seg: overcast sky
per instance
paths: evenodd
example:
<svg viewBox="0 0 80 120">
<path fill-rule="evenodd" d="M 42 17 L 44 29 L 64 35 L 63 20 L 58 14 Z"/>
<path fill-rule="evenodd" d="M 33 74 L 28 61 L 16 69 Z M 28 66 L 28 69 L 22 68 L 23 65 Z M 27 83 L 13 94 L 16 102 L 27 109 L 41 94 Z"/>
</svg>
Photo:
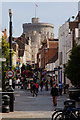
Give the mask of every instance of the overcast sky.
<svg viewBox="0 0 80 120">
<path fill-rule="evenodd" d="M 36 11 L 37 17 L 41 18 L 40 19 L 40 22 L 49 23 L 50 23 L 54 25 L 54 36 L 57 37 L 58 35 L 58 28 L 63 24 L 70 18 L 73 16 L 76 16 L 78 12 L 78 2 L 37 2 L 38 7 L 36 7 Z M 23 31 L 22 24 L 26 23 L 30 23 L 33 16 L 34 18 L 35 16 L 35 2 L 3 2 L 2 5 L 2 29 L 3 31 L 6 27 L 7 29 L 7 33 L 9 36 L 9 17 L 8 10 L 11 9 L 13 10 L 12 23 L 13 21 L 13 36 L 15 36 L 16 37 L 21 35 Z"/>
</svg>

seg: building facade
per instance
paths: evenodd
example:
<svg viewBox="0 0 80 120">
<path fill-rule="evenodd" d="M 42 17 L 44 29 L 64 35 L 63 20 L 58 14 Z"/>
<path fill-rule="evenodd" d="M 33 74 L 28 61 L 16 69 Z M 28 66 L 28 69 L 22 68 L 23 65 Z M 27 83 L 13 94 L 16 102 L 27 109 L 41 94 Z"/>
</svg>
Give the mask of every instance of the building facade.
<svg viewBox="0 0 80 120">
<path fill-rule="evenodd" d="M 58 70 L 58 83 L 60 81 L 65 84 L 70 84 L 68 85 L 72 84 L 70 82 L 65 76 L 64 72 L 67 61 L 68 63 L 70 52 L 71 54 L 71 51 L 74 46 L 75 42 L 77 43 L 78 36 L 77 38 L 78 31 L 78 21 L 76 20 L 72 20 L 74 21 L 70 21 L 64 22 L 66 23 L 62 25 L 59 29 L 59 44 L 58 59 L 59 59 L 58 62 L 58 68 L 57 66 Z"/>
<path fill-rule="evenodd" d="M 26 34 L 22 34 L 20 37 L 16 38 L 14 38 L 14 40 L 18 45 L 18 58 L 17 62 L 20 62 L 21 66 L 23 63 L 26 65 L 26 63 L 31 64 L 31 39 L 26 36 Z"/>
<path fill-rule="evenodd" d="M 12 57 L 12 62 L 13 66 L 17 67 L 15 66 L 17 66 L 18 58 L 18 44 L 16 42 L 12 41 L 12 47 L 14 51 L 13 58 Z"/>
<path fill-rule="evenodd" d="M 46 66 L 48 63 L 55 55 L 58 50 L 58 39 L 48 39 L 48 40 L 44 42 L 43 40 L 43 44 L 42 47 L 39 49 L 38 54 L 38 63 L 40 68 L 46 68 Z"/>
</svg>

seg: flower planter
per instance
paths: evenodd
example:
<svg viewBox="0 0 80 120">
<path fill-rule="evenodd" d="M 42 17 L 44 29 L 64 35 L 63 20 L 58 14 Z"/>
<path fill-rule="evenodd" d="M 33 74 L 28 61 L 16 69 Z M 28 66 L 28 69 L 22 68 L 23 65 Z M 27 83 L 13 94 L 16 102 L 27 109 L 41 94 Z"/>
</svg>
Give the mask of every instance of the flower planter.
<svg viewBox="0 0 80 120">
<path fill-rule="evenodd" d="M 79 100 L 80 100 L 80 89 L 78 88 L 70 88 L 69 91 L 69 95 L 70 99 Z"/>
</svg>

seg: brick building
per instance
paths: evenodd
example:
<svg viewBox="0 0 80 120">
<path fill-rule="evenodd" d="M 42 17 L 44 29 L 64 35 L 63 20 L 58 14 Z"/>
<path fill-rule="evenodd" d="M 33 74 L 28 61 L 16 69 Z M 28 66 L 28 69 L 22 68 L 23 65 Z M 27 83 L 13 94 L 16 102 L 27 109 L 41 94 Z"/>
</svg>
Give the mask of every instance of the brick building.
<svg viewBox="0 0 80 120">
<path fill-rule="evenodd" d="M 37 62 L 39 67 L 41 68 L 45 68 L 46 64 L 53 58 L 58 50 L 58 39 L 50 39 L 43 41 L 43 45 L 42 46 L 39 50 L 37 55 L 37 59 L 38 61 Z"/>
</svg>

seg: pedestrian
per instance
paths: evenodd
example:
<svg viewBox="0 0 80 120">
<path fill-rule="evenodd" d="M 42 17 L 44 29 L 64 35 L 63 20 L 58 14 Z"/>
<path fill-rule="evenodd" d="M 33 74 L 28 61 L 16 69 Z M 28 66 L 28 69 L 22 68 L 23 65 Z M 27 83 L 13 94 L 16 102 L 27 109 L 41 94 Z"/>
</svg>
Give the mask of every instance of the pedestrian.
<svg viewBox="0 0 80 120">
<path fill-rule="evenodd" d="M 37 96 L 36 88 L 36 84 L 34 82 L 33 84 L 31 92 L 32 90 L 32 94 L 33 98 L 35 94 Z"/>
<path fill-rule="evenodd" d="M 58 84 L 59 88 L 59 95 L 62 95 L 62 84 L 59 80 L 59 86 Z"/>
<path fill-rule="evenodd" d="M 33 86 L 33 82 L 31 82 L 30 86 L 31 84 L 31 94 L 32 92 Z"/>
<path fill-rule="evenodd" d="M 50 78 L 50 86 L 52 89 L 53 83 L 52 78 Z"/>
<path fill-rule="evenodd" d="M 25 91 L 27 88 L 27 82 L 25 82 Z"/>
<path fill-rule="evenodd" d="M 39 85 L 36 81 L 36 91 L 38 95 L 38 93 L 39 89 L 38 91 L 39 87 Z"/>
<path fill-rule="evenodd" d="M 21 89 L 23 89 L 23 82 L 21 85 Z"/>
<path fill-rule="evenodd" d="M 53 105 L 56 106 L 57 104 L 57 100 L 58 92 L 58 88 L 57 90 L 56 85 L 55 83 L 51 89 L 51 93 L 53 100 Z"/>
<path fill-rule="evenodd" d="M 48 91 L 48 80 L 46 80 L 45 83 L 45 90 Z"/>
<path fill-rule="evenodd" d="M 40 83 L 41 90 L 42 92 L 43 86 L 43 81 L 42 79 Z"/>
<path fill-rule="evenodd" d="M 19 89 L 20 83 L 20 79 L 18 77 L 16 80 L 16 84 L 18 87 Z"/>
</svg>

